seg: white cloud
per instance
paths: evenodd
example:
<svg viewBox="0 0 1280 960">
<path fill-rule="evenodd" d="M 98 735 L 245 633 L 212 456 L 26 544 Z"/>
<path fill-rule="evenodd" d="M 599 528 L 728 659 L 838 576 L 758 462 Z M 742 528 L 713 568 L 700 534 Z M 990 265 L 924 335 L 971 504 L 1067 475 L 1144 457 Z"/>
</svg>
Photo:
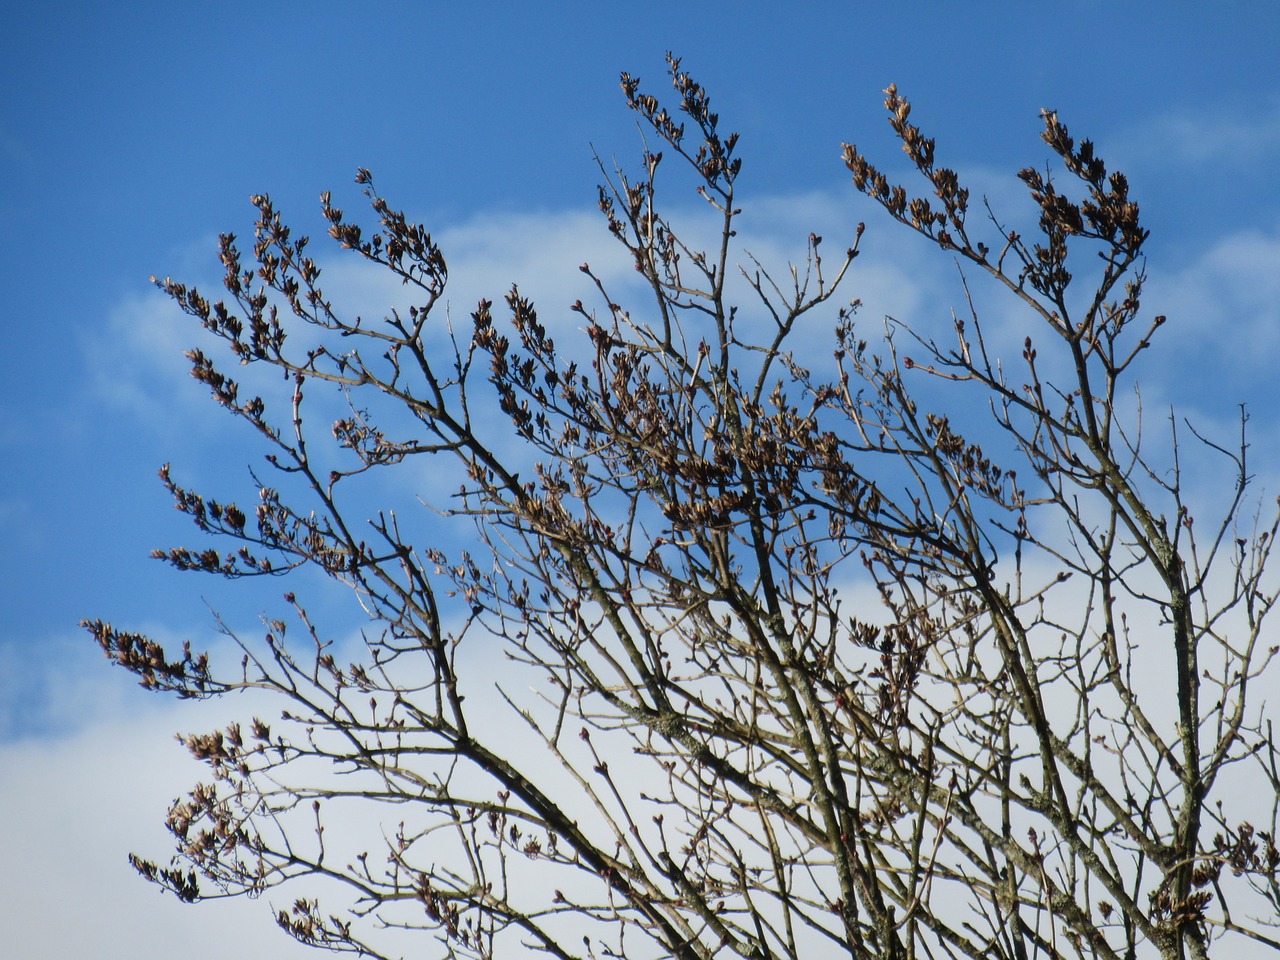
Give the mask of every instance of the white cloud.
<svg viewBox="0 0 1280 960">
<path fill-rule="evenodd" d="M 209 342 L 206 334 L 159 290 L 128 295 L 109 312 L 103 325 L 84 333 L 81 343 L 87 372 L 87 387 L 93 397 L 134 420 L 166 433 L 189 427 L 193 417 L 207 417 L 215 411 L 207 399 L 207 390 L 192 380 L 184 353 L 193 347 Z"/>
<path fill-rule="evenodd" d="M 1280 235 L 1246 231 L 1225 235 L 1194 260 L 1184 266 L 1170 270 L 1158 263 L 1153 264 L 1143 300 L 1155 311 L 1169 316 L 1169 324 L 1158 336 L 1177 349 L 1177 359 L 1220 387 L 1229 385 L 1238 390 L 1251 381 L 1272 382 L 1275 359 L 1280 349 Z"/>
<path fill-rule="evenodd" d="M 481 298 L 492 300 L 495 317 L 500 320 L 505 310 L 502 298 L 517 284 L 522 296 L 533 300 L 544 322 L 571 317 L 568 306 L 579 298 L 588 303 L 592 291 L 589 280 L 578 269 L 586 262 L 610 284 L 633 283 L 634 270 L 623 249 L 608 237 L 601 215 L 585 210 L 568 210 L 554 213 L 516 214 L 486 214 L 432 233 L 448 264 L 449 277 L 444 299 L 434 310 L 435 322 L 443 326 L 447 311 L 456 330 L 466 331 L 471 313 Z M 320 282 L 326 294 L 348 318 L 360 314 L 371 328 L 393 308 L 403 311 L 422 300 L 418 292 L 385 269 L 331 248 L 322 258 L 323 273 Z"/>
<path fill-rule="evenodd" d="M 1280 151 L 1280 99 L 1273 99 L 1250 111 L 1236 104 L 1216 105 L 1213 112 L 1171 112 L 1137 123 L 1126 134 L 1118 134 L 1109 138 L 1118 157 L 1124 158 L 1125 163 L 1153 163 L 1162 166 L 1185 165 L 1200 166 L 1225 163 L 1232 166 L 1255 165 Z"/>
<path fill-rule="evenodd" d="M 69 737 L 0 743 L 0 806 L 6 828 L 0 831 L 0 862 L 6 863 L 9 877 L 0 906 L 6 954 L 16 957 L 182 956 L 191 960 L 222 960 L 233 952 L 239 960 L 271 960 L 314 955 L 277 930 L 267 901 L 230 900 L 187 906 L 139 878 L 125 859 L 131 850 L 165 861 L 172 842 L 162 827 L 167 802 L 185 792 L 200 776 L 200 770 L 173 739 L 173 730 L 201 728 L 190 704 L 172 705 L 161 711 L 129 709 L 125 703 L 95 703 L 92 685 L 77 686 L 79 705 L 92 719 Z M 199 931 L 234 931 L 228 934 L 205 935 Z"/>
<path fill-rule="evenodd" d="M 1245 359 L 1259 362 L 1280 340 L 1280 252 L 1280 236 L 1251 231 L 1225 236 L 1187 269 L 1181 271 L 1171 282 L 1171 300 L 1196 324 L 1220 326 L 1218 344 L 1246 354 Z"/>
</svg>

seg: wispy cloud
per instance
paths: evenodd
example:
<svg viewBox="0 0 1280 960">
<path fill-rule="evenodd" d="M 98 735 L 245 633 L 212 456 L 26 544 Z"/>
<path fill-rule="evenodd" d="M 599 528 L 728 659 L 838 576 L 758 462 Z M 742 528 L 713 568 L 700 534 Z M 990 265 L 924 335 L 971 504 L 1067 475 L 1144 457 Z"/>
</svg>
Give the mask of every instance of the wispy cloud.
<svg viewBox="0 0 1280 960">
<path fill-rule="evenodd" d="M 1203 375 L 1213 368 L 1237 387 L 1264 378 L 1270 387 L 1275 360 L 1280 347 L 1280 234 L 1249 230 L 1225 235 L 1188 264 L 1170 269 L 1159 263 L 1152 264 L 1145 300 L 1159 312 L 1167 314 L 1171 323 L 1163 336 L 1177 346 L 1180 361 L 1192 365 Z"/>
<path fill-rule="evenodd" d="M 1185 111 L 1163 113 L 1138 123 L 1127 132 L 1109 138 L 1117 153 L 1127 163 L 1204 166 L 1211 164 L 1226 164 L 1230 166 L 1253 166 L 1280 152 L 1280 97 L 1250 108 L 1230 103 L 1210 111 Z"/>
<path fill-rule="evenodd" d="M 202 401 L 206 392 L 191 380 L 184 352 L 206 339 L 195 322 L 184 316 L 175 304 L 157 290 L 144 290 L 126 297 L 110 310 L 103 324 L 85 333 L 81 341 L 88 390 L 99 401 L 139 423 L 170 429 L 188 423 L 192 415 L 197 415 L 210 405 Z"/>
</svg>

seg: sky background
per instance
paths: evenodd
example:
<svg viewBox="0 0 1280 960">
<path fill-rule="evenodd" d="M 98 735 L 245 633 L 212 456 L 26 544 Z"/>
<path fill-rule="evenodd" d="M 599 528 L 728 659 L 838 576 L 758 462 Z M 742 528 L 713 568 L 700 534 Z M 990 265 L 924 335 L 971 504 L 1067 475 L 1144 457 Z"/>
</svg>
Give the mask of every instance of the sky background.
<svg viewBox="0 0 1280 960">
<path fill-rule="evenodd" d="M 939 157 L 1000 205 L 1018 206 L 1017 169 L 1045 161 L 1038 110 L 1053 106 L 1075 135 L 1092 137 L 1111 166 L 1126 170 L 1150 231 L 1147 305 L 1171 319 L 1142 376 L 1149 405 L 1175 403 L 1200 424 L 1229 424 L 1240 402 L 1252 411 L 1259 494 L 1279 492 L 1276 362 L 1280 360 L 1280 73 L 1280 12 L 1267 3 L 797 3 L 714 3 L 8 4 L 0 17 L 0 306 L 5 344 L 0 361 L 0 843 L 0 953 L 17 957 L 171 957 L 291 957 L 305 953 L 276 931 L 262 902 L 184 907 L 136 878 L 124 858 L 129 850 L 167 857 L 166 805 L 200 776 L 171 735 L 203 727 L 227 705 L 177 705 L 146 695 L 106 662 L 76 622 L 86 616 L 201 644 L 212 635 L 212 610 L 269 610 L 283 585 L 256 594 L 172 572 L 147 557 L 152 548 L 200 541 L 173 510 L 155 472 L 171 460 L 180 479 L 242 484 L 254 451 L 188 376 L 181 351 L 197 341 L 189 323 L 147 281 L 153 273 L 216 288 L 218 232 L 251 233 L 250 194 L 268 191 L 297 231 L 324 237 L 316 198 L 326 188 L 353 215 L 362 201 L 351 177 L 360 165 L 373 169 L 380 192 L 434 231 L 450 263 L 454 316 L 518 283 L 553 317 L 586 291 L 576 265 L 612 256 L 594 212 L 597 154 L 634 164 L 640 140 L 617 87 L 621 69 L 663 94 L 665 49 L 674 49 L 711 94 L 725 127 L 741 131 L 743 222 L 754 252 L 800 257 L 809 229 L 846 244 L 857 220 L 869 224 L 848 290 L 868 303 L 864 316 L 936 321 L 955 303 L 954 269 L 853 194 L 839 144 L 852 140 L 889 169 L 900 162 L 881 108 L 882 88 L 895 81 L 916 107 L 911 118 L 939 141 Z M 386 291 L 335 265 L 342 291 L 376 315 Z"/>
</svg>

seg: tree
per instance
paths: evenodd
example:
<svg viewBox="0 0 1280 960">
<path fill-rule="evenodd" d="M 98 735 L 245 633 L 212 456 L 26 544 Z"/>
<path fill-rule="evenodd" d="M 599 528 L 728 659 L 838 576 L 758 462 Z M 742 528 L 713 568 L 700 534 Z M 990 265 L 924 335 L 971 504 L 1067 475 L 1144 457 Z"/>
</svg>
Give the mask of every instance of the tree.
<svg viewBox="0 0 1280 960">
<path fill-rule="evenodd" d="M 153 689 L 192 698 L 264 690 L 283 712 L 182 739 L 212 773 L 168 814 L 178 851 L 168 866 L 134 857 L 138 871 L 187 900 L 284 888 L 302 892 L 277 921 L 299 941 L 375 957 L 397 956 L 397 932 L 434 934 L 440 956 L 508 957 L 526 949 L 561 957 L 1206 957 L 1215 942 L 1279 946 L 1278 754 L 1257 688 L 1275 653 L 1263 630 L 1278 594 L 1263 576 L 1280 519 L 1249 502 L 1245 438 L 1207 437 L 1169 416 L 1167 440 L 1143 432 L 1136 371 L 1165 318 L 1142 310 L 1144 228 L 1126 182 L 1046 111 L 1043 135 L 1070 187 L 1031 167 L 1021 172 L 1039 221 L 1028 239 L 992 212 L 971 219 L 969 195 L 889 87 L 889 122 L 926 186 L 921 196 L 891 182 L 852 144 L 843 153 L 857 190 L 1017 305 L 1027 332 L 1008 356 L 968 295 L 948 331 L 865 326 L 834 299 L 857 255 L 862 226 L 834 258 L 810 234 L 804 262 L 779 273 L 754 260 L 735 268 L 737 134 L 723 135 L 705 91 L 669 57 L 677 114 L 623 73 L 624 99 L 663 149 L 644 151 L 638 174 L 603 167 L 598 206 L 648 291 L 629 307 L 585 264 L 596 305 L 573 304 L 574 324 L 545 323 L 515 288 L 499 312 L 482 300 L 462 333 L 440 317 L 448 265 L 430 234 L 380 197 L 367 170 L 357 175 L 379 224 L 369 233 L 322 196 L 331 238 L 414 289 L 418 303 L 375 324 L 342 314 L 320 288 L 321 268 L 261 195 L 250 261 L 223 236 L 224 302 L 169 279 L 158 284 L 242 363 L 282 372 L 292 390 L 279 413 L 241 390 L 203 350 L 189 352 L 193 375 L 272 449 L 254 507 L 209 498 L 160 473 L 181 511 L 234 548 L 156 551 L 174 567 L 236 579 L 311 568 L 352 589 L 369 621 L 356 646 L 317 627 L 296 595 L 229 667 L 98 621 L 87 625 L 108 656 Z M 656 184 L 671 164 L 694 183 L 718 229 L 705 247 L 669 219 Z M 426 458 L 431 503 L 370 510 L 377 477 Z M 1197 517 L 1182 474 L 1184 434 L 1221 480 L 1208 517 Z M 336 420 L 310 412 L 337 398 L 346 405 Z"/>
</svg>

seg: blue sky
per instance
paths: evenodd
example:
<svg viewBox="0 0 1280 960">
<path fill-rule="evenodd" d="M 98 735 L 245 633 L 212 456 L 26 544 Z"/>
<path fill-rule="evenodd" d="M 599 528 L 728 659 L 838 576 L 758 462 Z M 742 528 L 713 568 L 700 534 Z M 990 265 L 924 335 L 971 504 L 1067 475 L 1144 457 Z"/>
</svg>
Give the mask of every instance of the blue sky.
<svg viewBox="0 0 1280 960">
<path fill-rule="evenodd" d="M 660 93 L 668 47 L 709 89 L 727 127 L 741 131 L 745 172 L 738 185 L 755 249 L 798 252 L 810 228 L 834 239 L 866 219 L 866 266 L 849 283 L 871 312 L 922 317 L 948 309 L 947 267 L 856 198 L 839 158 L 841 140 L 856 141 L 878 162 L 897 163 L 879 91 L 897 81 L 944 159 L 1003 204 L 1016 202 L 1015 170 L 1043 162 L 1038 110 L 1049 106 L 1128 175 L 1151 230 L 1148 304 L 1172 320 L 1147 382 L 1148 395 L 1217 424 L 1249 402 L 1264 483 L 1277 492 L 1275 363 L 1280 359 L 1280 139 L 1280 12 L 1259 3 L 841 3 L 590 3 L 30 4 L 0 13 L 0 69 L 6 94 L 0 110 L 0 284 L 6 349 L 0 352 L 0 561 L 6 597 L 0 619 L 0 862 L 26 864 L 24 893 L 0 899 L 0 926 L 18 955 L 113 956 L 120 941 L 141 958 L 166 956 L 192 914 L 136 881 L 123 858 L 128 849 L 166 850 L 159 826 L 167 802 L 197 776 L 169 737 L 204 721 L 145 696 L 104 663 L 75 623 L 90 616 L 199 641 L 211 632 L 210 610 L 263 608 L 280 586 L 246 599 L 148 560 L 150 548 L 196 540 L 171 508 L 154 472 L 167 460 L 186 478 L 241 479 L 252 454 L 186 376 L 181 351 L 195 339 L 147 278 L 154 273 L 215 286 L 217 233 L 250 231 L 249 194 L 268 191 L 299 231 L 322 234 L 316 198 L 326 188 L 350 211 L 359 206 L 354 169 L 373 168 L 381 192 L 437 232 L 454 269 L 458 315 L 518 279 L 551 313 L 583 295 L 577 263 L 609 254 L 594 220 L 595 151 L 626 163 L 638 156 L 640 140 L 618 92 L 617 72 L 628 69 Z M 245 958 L 290 955 L 257 908 L 224 908 L 266 934 L 235 953 Z M 70 907 L 64 891 L 69 875 L 95 902 Z M 192 958 L 226 955 L 212 938 L 183 951 Z M 346 279 L 351 296 L 379 294 L 354 274 Z"/>
</svg>

